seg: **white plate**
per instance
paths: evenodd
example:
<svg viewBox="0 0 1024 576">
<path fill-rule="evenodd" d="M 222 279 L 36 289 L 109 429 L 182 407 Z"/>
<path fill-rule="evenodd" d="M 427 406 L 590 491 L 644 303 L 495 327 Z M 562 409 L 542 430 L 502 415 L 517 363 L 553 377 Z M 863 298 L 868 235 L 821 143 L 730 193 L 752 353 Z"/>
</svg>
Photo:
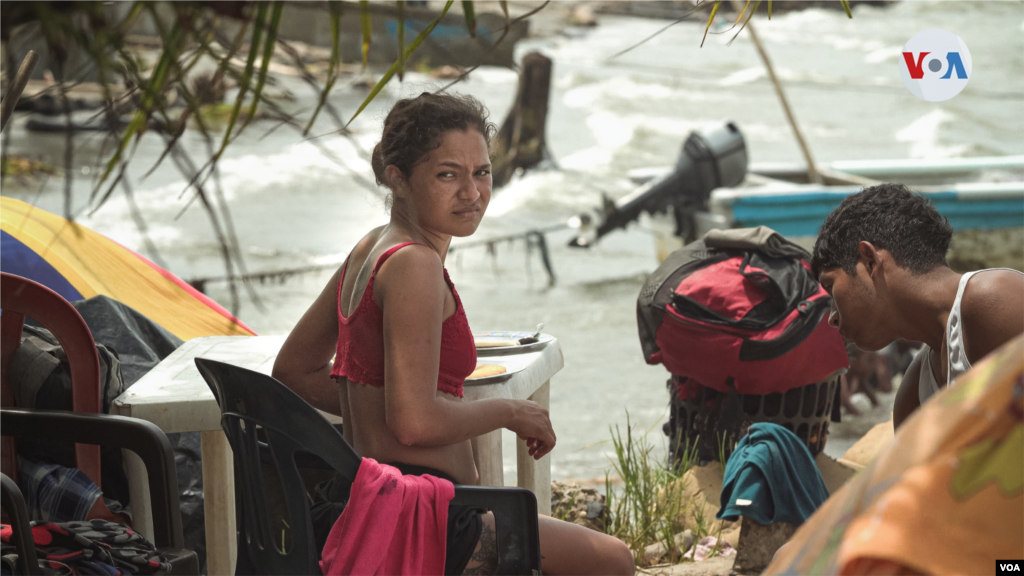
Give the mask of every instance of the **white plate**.
<svg viewBox="0 0 1024 576">
<path fill-rule="evenodd" d="M 552 335 L 542 333 L 538 337 L 538 342 L 523 345 L 488 347 L 476 347 L 477 356 L 499 356 L 524 353 L 538 351 L 555 339 Z M 473 333 L 474 341 L 499 340 L 517 340 L 533 336 L 533 333 L 529 332 L 490 331 Z"/>
<path fill-rule="evenodd" d="M 525 367 L 524 365 L 514 366 L 510 366 L 503 364 L 496 364 L 506 368 L 506 372 L 491 376 L 468 379 L 465 380 L 465 385 L 479 385 L 499 383 L 509 380 L 513 375 L 523 370 Z M 478 364 L 486 364 L 489 362 L 481 362 Z"/>
</svg>

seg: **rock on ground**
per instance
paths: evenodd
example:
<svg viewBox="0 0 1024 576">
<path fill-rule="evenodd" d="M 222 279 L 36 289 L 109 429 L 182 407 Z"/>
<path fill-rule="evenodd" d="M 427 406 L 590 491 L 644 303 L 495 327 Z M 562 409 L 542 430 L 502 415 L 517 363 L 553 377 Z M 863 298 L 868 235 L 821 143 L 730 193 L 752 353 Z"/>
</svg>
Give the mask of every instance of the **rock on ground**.
<svg viewBox="0 0 1024 576">
<path fill-rule="evenodd" d="M 828 489 L 830 494 L 834 494 L 858 471 L 864 467 L 853 462 L 837 461 L 823 452 L 815 458 L 815 462 L 822 476 L 823 481 Z"/>
<path fill-rule="evenodd" d="M 867 466 L 878 454 L 894 437 L 893 425 L 890 421 L 881 423 L 876 425 L 851 447 L 844 455 L 842 460 L 854 463 L 863 466 Z"/>
<path fill-rule="evenodd" d="M 734 557 L 717 557 L 697 562 L 689 562 L 668 566 L 658 566 L 637 570 L 637 575 L 664 576 L 729 576 L 734 562 Z"/>
<path fill-rule="evenodd" d="M 748 518 L 744 525 L 740 536 L 739 547 L 734 566 L 738 572 L 759 574 L 769 565 L 777 550 L 794 534 L 798 527 L 792 524 L 778 522 L 765 526 Z"/>
<path fill-rule="evenodd" d="M 603 532 L 606 519 L 605 496 L 591 488 L 582 488 L 579 484 L 556 481 L 551 483 L 551 516 L 598 531 Z"/>
</svg>

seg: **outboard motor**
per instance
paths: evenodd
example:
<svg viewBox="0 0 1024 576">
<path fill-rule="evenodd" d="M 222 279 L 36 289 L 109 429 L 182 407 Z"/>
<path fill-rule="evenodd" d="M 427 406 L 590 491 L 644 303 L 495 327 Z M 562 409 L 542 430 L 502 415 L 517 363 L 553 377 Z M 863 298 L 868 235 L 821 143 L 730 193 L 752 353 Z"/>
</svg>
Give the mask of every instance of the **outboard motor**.
<svg viewBox="0 0 1024 576">
<path fill-rule="evenodd" d="M 694 131 L 688 137 L 673 171 L 642 186 L 633 192 L 615 202 L 607 200 L 598 215 L 582 214 L 573 222 L 581 233 L 570 242 L 570 246 L 587 247 L 609 232 L 633 222 L 644 212 L 656 214 L 673 208 L 676 220 L 676 235 L 687 241 L 694 240 L 693 213 L 706 210 L 709 196 L 715 188 L 737 186 L 746 178 L 748 158 L 744 139 L 738 127 L 731 121 L 723 125 L 703 132 Z"/>
</svg>

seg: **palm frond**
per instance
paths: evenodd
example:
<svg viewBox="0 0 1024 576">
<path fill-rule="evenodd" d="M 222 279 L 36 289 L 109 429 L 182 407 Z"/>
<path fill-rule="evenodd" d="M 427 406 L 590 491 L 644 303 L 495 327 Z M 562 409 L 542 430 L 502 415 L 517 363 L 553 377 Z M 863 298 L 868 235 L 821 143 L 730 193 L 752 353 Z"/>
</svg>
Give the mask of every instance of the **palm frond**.
<svg viewBox="0 0 1024 576">
<path fill-rule="evenodd" d="M 471 37 L 476 38 L 477 26 L 474 3 L 473 0 L 463 0 L 462 5 L 467 29 Z"/>
<path fill-rule="evenodd" d="M 405 7 L 405 0 L 397 0 L 397 35 L 398 51 L 396 65 L 397 63 L 397 74 L 401 82 L 404 78 L 405 66 L 406 57 L 405 50 L 405 17 L 404 13 Z"/>
<path fill-rule="evenodd" d="M 368 0 L 359 0 L 360 10 L 361 29 L 362 39 L 362 59 L 363 69 L 366 69 L 368 61 L 368 54 L 370 47 L 372 38 L 371 17 L 369 9 L 369 4 Z"/>
<path fill-rule="evenodd" d="M 272 58 L 276 44 L 277 32 L 279 28 L 284 6 L 283 0 L 274 1 L 267 32 L 267 36 L 264 45 L 262 65 L 257 76 L 257 84 L 254 90 L 252 103 L 247 116 L 239 132 L 249 125 L 253 118 L 255 117 L 260 95 L 261 95 L 266 82 L 270 62 Z"/>
<path fill-rule="evenodd" d="M 702 38 L 700 46 L 702 47 L 706 38 L 709 29 L 720 6 L 721 1 L 716 1 L 712 9 L 705 27 L 704 35 Z"/>
<path fill-rule="evenodd" d="M 443 18 L 453 4 L 455 0 L 448 0 L 438 17 L 433 21 L 407 46 L 399 54 L 399 59 L 403 62 L 413 53 Z M 355 119 L 378 94 L 397 72 L 399 68 L 399 60 L 396 60 L 375 85 L 345 126 L 348 127 Z M 403 29 L 400 23 L 399 30 Z"/>
</svg>

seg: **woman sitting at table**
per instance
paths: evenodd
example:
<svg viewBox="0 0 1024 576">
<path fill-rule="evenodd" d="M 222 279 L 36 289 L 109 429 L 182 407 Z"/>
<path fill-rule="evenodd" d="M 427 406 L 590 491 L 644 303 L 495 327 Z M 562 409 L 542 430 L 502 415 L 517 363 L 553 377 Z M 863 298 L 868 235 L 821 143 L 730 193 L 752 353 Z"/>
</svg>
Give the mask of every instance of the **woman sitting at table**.
<svg viewBox="0 0 1024 576">
<path fill-rule="evenodd" d="M 373 150 L 372 165 L 378 183 L 389 188 L 390 222 L 364 236 L 287 338 L 274 367 L 274 375 L 319 409 L 343 416 L 345 438 L 359 454 L 396 467 L 405 474 L 428 474 L 460 484 L 479 484 L 470 442 L 472 438 L 506 427 L 525 440 L 535 460 L 549 453 L 557 442 L 547 411 L 532 401 L 511 399 L 463 400 L 463 382 L 476 366 L 475 344 L 462 305 L 444 266 L 451 238 L 473 235 L 481 221 L 491 196 L 489 141 L 496 130 L 483 106 L 471 96 L 426 93 L 398 101 L 385 119 L 382 140 Z M 633 574 L 632 553 L 621 541 L 586 528 L 541 515 L 539 521 L 542 567 L 544 574 Z M 494 518 L 486 509 L 449 505 L 446 574 L 490 574 L 496 569 Z M 342 507 L 334 504 L 332 512 L 314 511 L 320 545 Z M 318 497 L 337 502 L 344 498 L 340 480 L 318 488 Z"/>
</svg>

